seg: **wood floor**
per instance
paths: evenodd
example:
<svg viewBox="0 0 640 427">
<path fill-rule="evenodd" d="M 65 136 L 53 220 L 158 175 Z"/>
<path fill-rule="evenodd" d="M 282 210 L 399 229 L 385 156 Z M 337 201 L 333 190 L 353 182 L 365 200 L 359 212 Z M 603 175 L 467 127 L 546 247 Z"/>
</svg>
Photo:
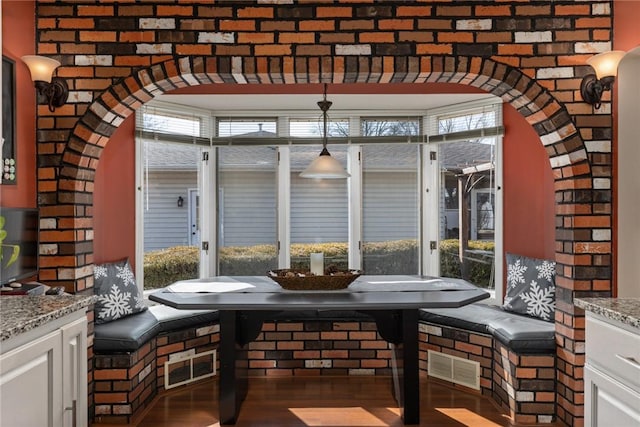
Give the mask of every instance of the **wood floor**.
<svg viewBox="0 0 640 427">
<path fill-rule="evenodd" d="M 398 409 L 394 404 L 390 389 L 390 379 L 382 377 L 288 377 L 284 378 L 251 378 L 249 393 L 242 407 L 236 427 L 314 427 L 319 426 L 342 427 L 398 427 L 403 425 Z M 491 401 L 479 395 L 454 389 L 426 379 L 421 380 L 421 427 L 493 427 L 510 425 L 503 412 L 495 407 Z M 136 427 L 219 427 L 217 401 L 217 381 L 213 380 L 167 392 L 158 398 L 138 423 Z"/>
</svg>

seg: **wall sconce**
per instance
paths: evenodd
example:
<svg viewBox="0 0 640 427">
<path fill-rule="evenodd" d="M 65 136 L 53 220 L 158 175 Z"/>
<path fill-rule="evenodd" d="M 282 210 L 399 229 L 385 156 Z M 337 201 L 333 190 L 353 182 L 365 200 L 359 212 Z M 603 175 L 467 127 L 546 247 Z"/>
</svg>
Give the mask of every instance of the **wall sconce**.
<svg viewBox="0 0 640 427">
<path fill-rule="evenodd" d="M 68 86 L 65 80 L 59 77 L 53 77 L 53 71 L 62 64 L 58 61 L 47 57 L 35 55 L 22 56 L 22 61 L 26 64 L 30 71 L 31 77 L 38 91 L 47 101 L 49 111 L 54 112 L 55 108 L 63 106 L 67 101 L 69 93 Z"/>
<path fill-rule="evenodd" d="M 588 74 L 583 78 L 580 89 L 581 95 L 583 100 L 588 103 L 594 105 L 596 109 L 600 109 L 602 92 L 611 90 L 617 74 L 617 70 L 619 62 L 626 53 L 625 51 L 610 51 L 595 55 L 587 60 L 587 64 L 591 65 L 595 71 L 595 74 Z"/>
<path fill-rule="evenodd" d="M 177 200 L 177 207 L 182 208 L 184 204 L 184 200 L 182 196 L 179 196 Z"/>
</svg>

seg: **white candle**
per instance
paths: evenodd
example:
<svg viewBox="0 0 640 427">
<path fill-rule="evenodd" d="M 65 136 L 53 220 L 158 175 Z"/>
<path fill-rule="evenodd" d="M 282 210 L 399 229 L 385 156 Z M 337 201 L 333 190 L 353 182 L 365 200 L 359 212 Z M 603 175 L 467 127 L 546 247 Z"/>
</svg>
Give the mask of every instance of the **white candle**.
<svg viewBox="0 0 640 427">
<path fill-rule="evenodd" d="M 311 273 L 315 275 L 320 276 L 324 274 L 324 264 L 323 253 L 310 253 L 310 269 Z"/>
</svg>

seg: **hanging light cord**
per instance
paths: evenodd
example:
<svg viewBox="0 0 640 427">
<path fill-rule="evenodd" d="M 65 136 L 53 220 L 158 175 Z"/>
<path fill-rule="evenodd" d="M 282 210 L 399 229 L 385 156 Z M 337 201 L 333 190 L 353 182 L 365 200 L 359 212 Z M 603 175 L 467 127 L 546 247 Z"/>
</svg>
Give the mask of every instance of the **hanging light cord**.
<svg viewBox="0 0 640 427">
<path fill-rule="evenodd" d="M 328 117 L 327 112 L 332 105 L 332 102 L 327 100 L 327 85 L 325 82 L 324 87 L 323 101 L 318 101 L 317 104 L 323 113 L 323 149 L 319 156 L 326 155 L 330 155 L 327 149 L 328 137 L 327 139 L 328 129 Z"/>
</svg>

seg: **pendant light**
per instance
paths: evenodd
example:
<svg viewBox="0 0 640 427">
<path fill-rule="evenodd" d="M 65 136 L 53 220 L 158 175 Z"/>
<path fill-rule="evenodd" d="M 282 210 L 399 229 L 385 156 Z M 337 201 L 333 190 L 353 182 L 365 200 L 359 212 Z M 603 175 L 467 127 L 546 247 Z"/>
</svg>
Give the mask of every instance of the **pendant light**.
<svg viewBox="0 0 640 427">
<path fill-rule="evenodd" d="M 329 179 L 335 179 L 348 178 L 350 175 L 343 167 L 340 162 L 331 156 L 327 148 L 327 120 L 328 122 L 327 112 L 333 103 L 328 101 L 326 96 L 327 88 L 327 83 L 324 86 L 324 95 L 323 100 L 317 103 L 323 113 L 323 148 L 318 157 L 311 162 L 307 168 L 300 173 L 300 177 L 306 178 Z"/>
</svg>

